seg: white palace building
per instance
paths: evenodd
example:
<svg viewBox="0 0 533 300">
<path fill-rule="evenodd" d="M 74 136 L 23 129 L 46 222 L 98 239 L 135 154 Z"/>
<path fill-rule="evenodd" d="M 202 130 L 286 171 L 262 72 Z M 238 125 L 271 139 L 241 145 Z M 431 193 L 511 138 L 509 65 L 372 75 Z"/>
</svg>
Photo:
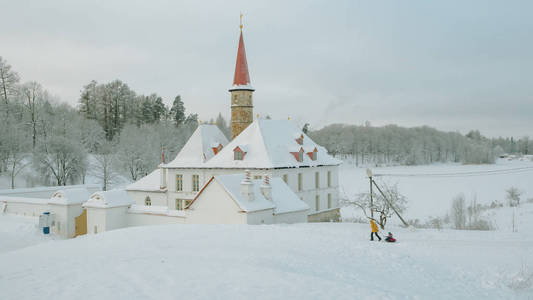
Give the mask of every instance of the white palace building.
<svg viewBox="0 0 533 300">
<path fill-rule="evenodd" d="M 341 162 L 327 153 L 325 148 L 317 144 L 289 120 L 253 119 L 253 90 L 250 81 L 241 27 L 234 81 L 231 90 L 231 115 L 232 141 L 228 140 L 216 125 L 201 124 L 174 159 L 166 164 L 163 153 L 159 168 L 138 181 L 131 184 L 124 190 L 101 191 L 92 194 L 87 201 L 75 200 L 77 206 L 64 214 L 58 207 L 52 231 L 70 237 L 86 233 L 96 233 L 124 227 L 155 224 L 261 224 L 336 221 L 340 219 L 338 170 Z M 4 212 L 21 213 L 39 200 L 5 199 L 1 207 Z M 52 203 L 68 204 L 44 198 L 39 210 L 54 208 Z M 61 223 L 68 224 L 69 232 L 62 232 Z M 83 193 L 77 192 L 76 199 Z"/>
</svg>

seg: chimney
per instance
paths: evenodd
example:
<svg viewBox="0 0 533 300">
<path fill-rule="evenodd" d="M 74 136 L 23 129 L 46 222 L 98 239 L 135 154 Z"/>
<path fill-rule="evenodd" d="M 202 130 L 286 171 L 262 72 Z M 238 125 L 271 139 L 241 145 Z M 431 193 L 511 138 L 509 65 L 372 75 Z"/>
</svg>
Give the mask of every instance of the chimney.
<svg viewBox="0 0 533 300">
<path fill-rule="evenodd" d="M 246 170 L 245 173 L 245 177 L 241 183 L 241 192 L 244 197 L 249 201 L 253 201 L 254 199 L 254 187 L 251 178 L 250 170 Z"/>
<path fill-rule="evenodd" d="M 167 185 L 166 174 L 166 169 L 162 167 L 165 163 L 165 157 L 164 152 L 165 148 L 163 146 L 161 156 L 161 164 L 159 165 L 160 173 L 160 189 L 162 190 L 166 189 Z"/>
<path fill-rule="evenodd" d="M 270 184 L 268 175 L 265 175 L 263 184 L 261 186 L 261 192 L 262 194 L 267 200 L 272 201 L 272 187 Z"/>
</svg>

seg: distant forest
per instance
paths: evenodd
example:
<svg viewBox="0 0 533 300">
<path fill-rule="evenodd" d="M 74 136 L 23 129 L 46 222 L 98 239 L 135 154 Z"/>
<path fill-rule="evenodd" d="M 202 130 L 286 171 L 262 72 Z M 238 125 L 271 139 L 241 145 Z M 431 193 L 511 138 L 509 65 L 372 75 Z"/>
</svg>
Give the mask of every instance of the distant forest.
<svg viewBox="0 0 533 300">
<path fill-rule="evenodd" d="M 512 138 L 485 138 L 478 130 L 473 130 L 465 135 L 455 132 L 443 132 L 427 126 L 408 128 L 392 125 L 380 127 L 373 127 L 368 123 L 360 126 L 356 125 L 334 124 L 308 133 L 316 142 L 326 147 L 330 153 L 341 157 L 351 156 L 355 165 L 392 165 L 396 164 L 405 165 L 412 165 L 429 164 L 439 162 L 455 162 L 467 164 L 480 164 L 493 163 L 496 157 L 505 153 L 510 154 L 530 154 L 533 149 L 533 142 L 527 136 L 516 140 Z"/>
<path fill-rule="evenodd" d="M 80 184 L 85 183 L 88 176 L 98 179 L 104 189 L 114 185 L 122 177 L 131 181 L 138 180 L 157 167 L 161 159 L 161 152 L 164 148 L 167 159 L 173 159 L 199 124 L 197 113 L 188 113 L 180 96 L 175 97 L 171 106 L 167 107 L 161 97 L 155 93 L 148 95 L 138 94 L 125 83 L 119 80 L 106 83 L 90 82 L 82 88 L 76 107 L 63 103 L 51 96 L 43 86 L 36 82 L 22 82 L 18 74 L 5 60 L 0 57 L 0 178 L 9 178 L 9 186 L 15 189 L 17 176 L 22 176 L 27 186 Z M 533 146 L 527 137 L 517 140 L 510 138 L 489 139 L 474 130 L 465 136 L 458 133 L 446 133 L 428 127 L 404 128 L 392 125 L 381 127 L 346 125 L 335 124 L 308 133 L 314 140 L 325 147 L 334 155 L 353 157 L 356 164 L 424 164 L 438 162 L 491 163 L 500 153 L 516 153 L 529 154 Z M 230 128 L 220 113 L 217 118 L 208 122 L 217 125 L 229 138 Z"/>
</svg>

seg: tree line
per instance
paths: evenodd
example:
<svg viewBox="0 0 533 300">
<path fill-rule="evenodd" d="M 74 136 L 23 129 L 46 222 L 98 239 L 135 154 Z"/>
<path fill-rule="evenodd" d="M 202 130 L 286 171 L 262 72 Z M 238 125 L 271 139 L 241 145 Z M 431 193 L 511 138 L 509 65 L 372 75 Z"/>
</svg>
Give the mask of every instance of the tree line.
<svg viewBox="0 0 533 300">
<path fill-rule="evenodd" d="M 78 108 L 68 105 L 51 96 L 42 85 L 36 82 L 22 82 L 18 74 L 4 59 L 0 57 L 0 107 L 1 125 L 0 138 L 0 175 L 7 175 L 10 187 L 15 188 L 15 180 L 19 174 L 24 174 L 27 186 L 51 185 L 84 184 L 88 175 L 99 178 L 104 189 L 120 176 L 126 177 L 130 180 L 136 180 L 150 172 L 160 163 L 162 148 L 168 157 L 174 157 L 199 124 L 197 114 L 186 114 L 184 105 L 180 95 L 175 98 L 171 107 L 167 107 L 160 96 L 154 93 L 147 96 L 135 93 L 128 85 L 118 80 L 102 84 L 92 81 L 84 87 L 81 93 Z"/>
<path fill-rule="evenodd" d="M 377 127 L 371 126 L 368 122 L 364 125 L 333 124 L 317 130 L 307 132 L 317 143 L 324 145 L 331 154 L 346 158 L 352 158 L 355 165 L 392 165 L 396 164 L 409 165 L 429 164 L 439 162 L 456 162 L 468 164 L 476 164 L 493 163 L 496 157 L 505 153 L 514 154 L 530 154 L 533 144 L 527 137 L 522 138 L 517 141 L 512 138 L 488 138 L 483 136 L 476 130 L 464 135 L 457 132 L 443 132 L 427 126 L 408 128 L 392 125 Z M 308 131 L 308 124 L 303 128 Z"/>
</svg>

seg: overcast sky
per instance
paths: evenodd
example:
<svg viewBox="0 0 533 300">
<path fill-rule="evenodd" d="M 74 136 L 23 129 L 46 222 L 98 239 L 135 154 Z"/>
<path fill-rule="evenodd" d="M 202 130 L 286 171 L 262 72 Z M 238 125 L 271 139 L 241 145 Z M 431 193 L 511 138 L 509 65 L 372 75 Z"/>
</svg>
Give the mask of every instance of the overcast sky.
<svg viewBox="0 0 533 300">
<path fill-rule="evenodd" d="M 7 60 L 25 81 L 36 80 L 61 100 L 76 105 L 81 88 L 93 79 L 101 83 L 120 78 L 138 93 L 158 93 L 169 105 L 177 94 L 181 94 L 188 112 L 198 113 L 202 121 L 214 117 L 220 112 L 228 119 L 230 114 L 228 87 L 232 84 L 239 30 L 239 12 L 244 12 L 244 37 L 252 84 L 256 89 L 254 96 L 255 113 L 279 119 L 290 117 L 300 123 L 309 122 L 314 129 L 337 122 L 361 124 L 368 120 L 374 125 L 397 124 L 403 126 L 427 125 L 448 131 L 478 129 L 487 136 L 533 135 L 533 1 L 249 1 L 47 1 L 1 1 L 0 56 Z"/>
</svg>

